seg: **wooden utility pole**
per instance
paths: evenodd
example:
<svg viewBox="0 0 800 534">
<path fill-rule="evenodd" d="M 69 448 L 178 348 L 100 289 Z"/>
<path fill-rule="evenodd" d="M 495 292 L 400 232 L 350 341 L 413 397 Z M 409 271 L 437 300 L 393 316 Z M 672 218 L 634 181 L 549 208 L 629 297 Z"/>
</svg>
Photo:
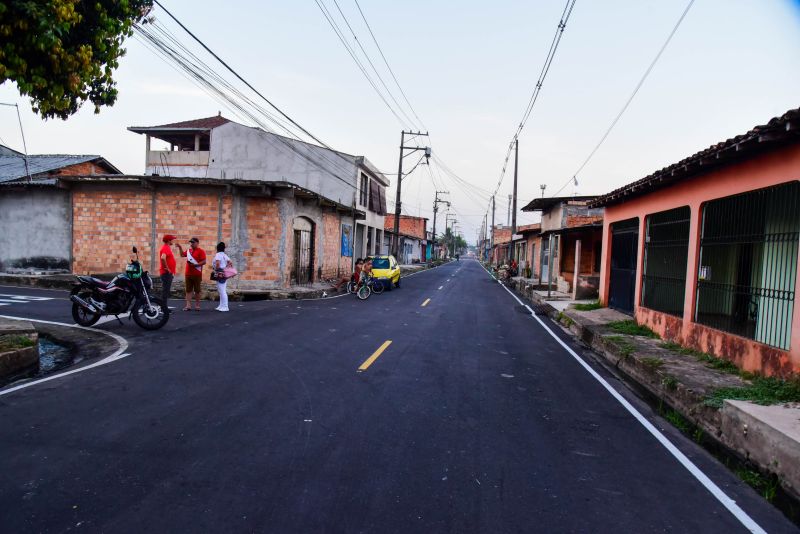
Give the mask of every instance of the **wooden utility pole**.
<svg viewBox="0 0 800 534">
<path fill-rule="evenodd" d="M 510 259 L 514 259 L 514 251 L 513 253 L 514 244 L 513 240 L 517 229 L 516 223 L 517 201 L 518 166 L 518 138 L 515 142 L 515 160 L 513 186 L 513 198 L 511 210 L 511 240 L 509 245 Z"/>
<path fill-rule="evenodd" d="M 405 135 L 408 134 L 415 137 L 420 136 L 428 136 L 428 133 L 416 132 L 405 132 L 404 129 L 401 133 L 400 153 L 398 170 L 395 209 L 395 217 L 393 231 L 393 254 L 397 260 L 399 256 L 399 226 L 401 214 L 401 188 L 403 176 L 402 170 L 403 166 L 403 158 L 409 154 L 419 150 L 425 150 L 425 157 L 430 157 L 431 151 L 429 147 L 405 147 Z M 408 154 L 403 153 L 408 150 Z"/>
</svg>

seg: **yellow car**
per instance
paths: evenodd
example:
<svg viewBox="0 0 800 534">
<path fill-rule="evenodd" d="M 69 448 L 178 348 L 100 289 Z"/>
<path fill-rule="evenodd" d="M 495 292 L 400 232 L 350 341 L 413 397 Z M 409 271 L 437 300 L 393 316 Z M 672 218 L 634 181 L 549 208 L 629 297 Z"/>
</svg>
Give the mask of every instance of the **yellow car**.
<svg viewBox="0 0 800 534">
<path fill-rule="evenodd" d="M 395 287 L 400 287 L 400 267 L 393 255 L 379 255 L 368 258 L 372 261 L 372 273 L 375 278 L 381 280 L 391 290 L 393 285 Z"/>
</svg>

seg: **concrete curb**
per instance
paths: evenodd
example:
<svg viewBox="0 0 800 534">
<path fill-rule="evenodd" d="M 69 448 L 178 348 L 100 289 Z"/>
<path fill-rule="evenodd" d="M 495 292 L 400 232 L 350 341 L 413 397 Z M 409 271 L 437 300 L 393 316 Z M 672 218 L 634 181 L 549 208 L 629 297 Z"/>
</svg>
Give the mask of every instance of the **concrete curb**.
<svg viewBox="0 0 800 534">
<path fill-rule="evenodd" d="M 38 333 L 30 322 L 22 321 L 11 321 L 0 318 L 0 337 L 5 336 L 20 336 L 28 339 L 33 343 L 30 347 L 18 348 L 0 352 L 0 379 L 12 378 L 32 370 L 38 367 L 39 356 L 38 347 Z"/>
<path fill-rule="evenodd" d="M 617 334 L 601 324 L 594 323 L 588 316 L 592 313 L 570 309 L 560 312 L 548 305 L 538 294 L 523 287 L 520 293 L 537 307 L 537 313 L 545 314 L 561 325 L 596 354 L 600 362 L 613 368 L 652 399 L 671 408 L 700 430 L 717 445 L 744 461 L 752 463 L 764 472 L 777 475 L 784 490 L 794 498 L 800 500 L 800 442 L 797 437 L 800 433 L 800 408 L 794 408 L 794 432 L 777 429 L 758 415 L 765 409 L 775 409 L 775 406 L 760 406 L 747 402 L 725 400 L 721 410 L 706 404 L 708 394 L 716 388 L 741 386 L 748 383 L 738 376 L 717 371 L 691 359 L 660 347 L 662 340 L 643 337 Z M 510 284 L 515 290 L 517 284 Z"/>
</svg>

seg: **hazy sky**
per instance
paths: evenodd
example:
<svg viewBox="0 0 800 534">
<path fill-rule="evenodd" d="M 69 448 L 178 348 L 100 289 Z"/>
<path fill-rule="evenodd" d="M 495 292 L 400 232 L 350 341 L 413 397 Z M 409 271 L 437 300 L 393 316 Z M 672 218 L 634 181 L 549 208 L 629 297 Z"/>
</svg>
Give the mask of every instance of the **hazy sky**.
<svg viewBox="0 0 800 534">
<path fill-rule="evenodd" d="M 719 141 L 744 132 L 800 104 L 800 0 L 697 0 L 671 43 L 622 120 L 578 180 L 580 194 L 602 193 L 637 179 Z M 434 152 L 465 180 L 486 190 L 495 189 L 505 152 L 536 81 L 565 2 L 561 1 L 359 1 L 403 88 L 431 135 Z M 381 171 L 396 173 L 401 126 L 376 95 L 336 37 L 313 0 L 228 2 L 222 11 L 218 1 L 163 0 L 174 14 L 266 95 L 309 130 L 334 148 L 368 157 Z M 579 167 L 614 118 L 686 6 L 686 0 L 577 1 L 543 90 L 520 140 L 519 207 L 540 193 L 539 184 L 547 184 L 547 193 L 554 193 Z M 99 153 L 128 174 L 144 171 L 144 137 L 125 131 L 130 125 L 153 125 L 217 114 L 236 117 L 133 38 L 116 74 L 120 96 L 116 105 L 95 115 L 89 105 L 68 121 L 38 119 L 9 82 L 0 87 L 0 101 L 20 103 L 29 153 Z M 466 193 L 452 179 L 435 177 L 447 189 L 463 233 L 472 243 L 482 221 L 488 200 Z M 428 169 L 421 166 L 404 181 L 404 212 L 431 217 L 434 187 Z M 21 150 L 21 140 L 13 108 L 0 107 L 0 142 Z M 378 67 L 382 64 L 352 0 L 337 0 Z M 505 222 L 511 178 L 510 171 L 497 194 L 497 222 Z M 519 215 L 518 224 L 534 221 L 532 215 Z M 168 18 L 156 8 L 153 15 L 167 24 Z"/>
</svg>

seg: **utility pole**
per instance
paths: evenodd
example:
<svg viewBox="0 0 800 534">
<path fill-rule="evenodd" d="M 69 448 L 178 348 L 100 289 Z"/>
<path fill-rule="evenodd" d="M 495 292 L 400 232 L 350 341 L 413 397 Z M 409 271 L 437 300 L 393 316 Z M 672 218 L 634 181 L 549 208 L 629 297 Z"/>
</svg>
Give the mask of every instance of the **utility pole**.
<svg viewBox="0 0 800 534">
<path fill-rule="evenodd" d="M 490 253 L 493 257 L 494 248 L 495 228 L 495 197 L 493 194 L 492 199 L 492 215 L 491 236 Z"/>
<path fill-rule="evenodd" d="M 513 192 L 513 204 L 511 208 L 511 240 L 509 244 L 509 254 L 511 260 L 514 256 L 513 248 L 514 248 L 514 236 L 517 230 L 516 223 L 517 199 L 518 168 L 518 138 L 515 142 L 515 164 L 514 169 Z"/>
<path fill-rule="evenodd" d="M 510 193 L 508 196 L 507 222 L 507 227 L 510 227 L 511 223 L 511 210 L 512 196 Z"/>
<path fill-rule="evenodd" d="M 403 159 L 412 153 L 420 150 L 424 150 L 426 159 L 430 157 L 431 153 L 430 147 L 405 147 L 405 134 L 415 137 L 424 136 L 428 137 L 428 133 L 416 132 L 411 131 L 407 132 L 403 130 L 401 133 L 401 138 L 399 162 L 397 181 L 395 209 L 393 251 L 395 258 L 399 258 L 399 226 L 401 214 L 401 187 L 403 176 L 402 170 L 403 166 Z"/>
<path fill-rule="evenodd" d="M 435 198 L 433 210 L 434 215 L 433 222 L 433 256 L 435 260 L 437 258 L 436 235 L 436 229 L 438 206 L 439 203 L 446 203 L 449 208 L 450 204 L 449 201 L 441 200 L 439 198 L 439 194 L 450 194 L 446 191 L 435 191 Z"/>
</svg>

